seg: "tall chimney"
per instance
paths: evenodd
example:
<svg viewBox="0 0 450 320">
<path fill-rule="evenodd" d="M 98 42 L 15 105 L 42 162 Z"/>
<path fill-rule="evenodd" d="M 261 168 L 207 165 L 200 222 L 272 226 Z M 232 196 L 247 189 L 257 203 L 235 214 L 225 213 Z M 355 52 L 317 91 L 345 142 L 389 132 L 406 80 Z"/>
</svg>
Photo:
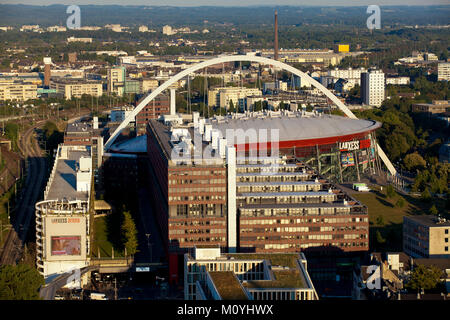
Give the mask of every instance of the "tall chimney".
<svg viewBox="0 0 450 320">
<path fill-rule="evenodd" d="M 51 58 L 49 57 L 44 57 L 44 88 L 49 88 L 50 84 L 51 70 Z"/>
<path fill-rule="evenodd" d="M 274 48 L 274 60 L 278 60 L 278 22 L 277 11 L 275 11 L 275 31 Z"/>
</svg>

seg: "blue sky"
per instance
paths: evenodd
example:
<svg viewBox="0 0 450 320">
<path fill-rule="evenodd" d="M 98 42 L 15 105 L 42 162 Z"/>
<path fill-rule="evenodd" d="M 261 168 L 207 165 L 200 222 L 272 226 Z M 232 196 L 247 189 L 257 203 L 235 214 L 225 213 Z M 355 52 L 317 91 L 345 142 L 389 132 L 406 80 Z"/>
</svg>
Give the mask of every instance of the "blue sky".
<svg viewBox="0 0 450 320">
<path fill-rule="evenodd" d="M 299 5 L 332 6 L 353 6 L 378 5 L 382 6 L 393 5 L 430 5 L 443 4 L 450 5 L 450 0 L 361 0 L 357 1 L 343 0 L 262 0 L 211 0 L 132 0 L 128 1 L 112 0 L 71 0 L 67 1 L 63 0 L 0 0 L 0 4 L 23 4 L 38 5 L 61 4 L 65 4 L 69 5 L 73 4 L 80 5 L 92 4 L 101 5 L 109 4 L 128 5 L 159 5 L 182 6 L 202 6 L 206 5 L 221 6 L 238 6 L 261 5 Z"/>
</svg>

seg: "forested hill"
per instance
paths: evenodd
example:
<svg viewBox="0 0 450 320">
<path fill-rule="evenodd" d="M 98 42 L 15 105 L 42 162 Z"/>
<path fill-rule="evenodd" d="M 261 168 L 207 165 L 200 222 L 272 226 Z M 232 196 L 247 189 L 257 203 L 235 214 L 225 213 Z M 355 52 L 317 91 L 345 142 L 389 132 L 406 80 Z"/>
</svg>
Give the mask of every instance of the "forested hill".
<svg viewBox="0 0 450 320">
<path fill-rule="evenodd" d="M 218 24 L 247 25 L 272 25 L 274 10 L 278 10 L 280 25 L 300 25 L 304 24 L 333 25 L 342 25 L 366 28 L 366 21 L 369 15 L 366 6 L 354 7 L 292 7 L 288 6 L 272 7 L 265 6 L 239 7 L 173 7 L 151 6 L 125 6 L 109 5 L 104 6 L 88 5 L 81 7 L 81 25 L 93 25 L 102 26 L 106 24 L 120 24 L 126 26 L 132 26 L 142 24 L 155 27 L 167 24 L 175 26 L 188 25 L 192 27 L 204 25 Z M 0 26 L 18 26 L 26 24 L 37 24 L 41 26 L 65 25 L 68 15 L 66 11 L 68 6 L 62 5 L 38 6 L 1 4 L 0 9 Z M 381 7 L 381 20 L 383 26 L 416 25 L 448 25 L 450 15 L 450 6 L 438 5 L 440 6 L 389 6 Z"/>
</svg>

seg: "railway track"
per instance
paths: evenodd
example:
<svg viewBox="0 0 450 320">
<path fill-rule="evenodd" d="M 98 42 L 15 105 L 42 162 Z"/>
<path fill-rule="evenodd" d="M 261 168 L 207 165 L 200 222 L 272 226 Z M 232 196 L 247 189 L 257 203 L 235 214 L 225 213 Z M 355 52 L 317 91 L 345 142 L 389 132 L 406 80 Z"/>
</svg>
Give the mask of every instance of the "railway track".
<svg viewBox="0 0 450 320">
<path fill-rule="evenodd" d="M 34 207 L 40 196 L 47 171 L 47 165 L 46 160 L 35 136 L 35 130 L 43 125 L 46 121 L 40 121 L 24 133 L 19 143 L 19 148 L 28 164 L 27 169 L 27 173 L 24 187 L 21 191 L 20 198 L 15 208 L 16 212 L 15 218 L 12 222 L 13 228 L 8 234 L 0 256 L 0 265 L 7 264 L 15 264 L 21 259 L 23 252 L 23 247 L 27 239 L 28 232 L 31 225 L 32 220 L 35 216 Z"/>
</svg>

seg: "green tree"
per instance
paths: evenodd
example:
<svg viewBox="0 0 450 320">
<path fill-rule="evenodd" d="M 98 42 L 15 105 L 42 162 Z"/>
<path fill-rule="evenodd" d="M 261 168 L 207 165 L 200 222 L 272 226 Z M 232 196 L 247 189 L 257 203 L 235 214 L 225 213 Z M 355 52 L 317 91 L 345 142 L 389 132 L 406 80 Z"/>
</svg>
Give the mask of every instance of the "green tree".
<svg viewBox="0 0 450 320">
<path fill-rule="evenodd" d="M 430 202 L 431 200 L 431 194 L 427 186 L 424 191 L 421 194 L 421 200 L 425 202 Z"/>
<path fill-rule="evenodd" d="M 384 224 L 384 220 L 383 216 L 379 215 L 376 219 L 376 224 L 380 226 L 383 226 Z"/>
<path fill-rule="evenodd" d="M 386 241 L 386 239 L 384 239 L 379 230 L 377 230 L 376 235 L 376 240 L 379 245 L 383 245 Z"/>
<path fill-rule="evenodd" d="M 230 113 L 234 113 L 235 111 L 235 109 L 234 104 L 232 100 L 229 100 L 229 111 Z"/>
<path fill-rule="evenodd" d="M 25 264 L 20 264 L 16 266 L 6 265 L 0 267 L 0 300 L 40 300 L 38 291 L 41 286 L 45 284 L 43 276 L 34 268 Z"/>
<path fill-rule="evenodd" d="M 393 186 L 392 185 L 388 185 L 386 189 L 386 194 L 388 198 L 394 198 L 396 196 L 396 192 Z"/>
<path fill-rule="evenodd" d="M 433 204 L 429 211 L 430 215 L 438 215 L 439 212 L 435 205 Z"/>
<path fill-rule="evenodd" d="M 406 155 L 403 161 L 405 165 L 405 166 L 408 170 L 421 169 L 425 167 L 426 165 L 426 161 L 417 153 L 412 153 L 407 155 Z"/>
<path fill-rule="evenodd" d="M 127 254 L 132 255 L 136 254 L 138 252 L 137 247 L 138 247 L 137 232 L 136 226 L 134 222 L 130 212 L 124 210 L 123 215 L 122 232 L 124 241 L 124 245 L 127 251 Z"/>
<path fill-rule="evenodd" d="M 423 265 L 417 265 L 411 273 L 410 280 L 406 283 L 405 288 L 416 291 L 423 290 L 427 290 L 434 289 L 439 284 L 442 271 L 434 266 L 427 267 Z"/>
<path fill-rule="evenodd" d="M 403 208 L 405 205 L 405 201 L 401 196 L 397 201 L 395 205 L 400 208 Z"/>
</svg>

